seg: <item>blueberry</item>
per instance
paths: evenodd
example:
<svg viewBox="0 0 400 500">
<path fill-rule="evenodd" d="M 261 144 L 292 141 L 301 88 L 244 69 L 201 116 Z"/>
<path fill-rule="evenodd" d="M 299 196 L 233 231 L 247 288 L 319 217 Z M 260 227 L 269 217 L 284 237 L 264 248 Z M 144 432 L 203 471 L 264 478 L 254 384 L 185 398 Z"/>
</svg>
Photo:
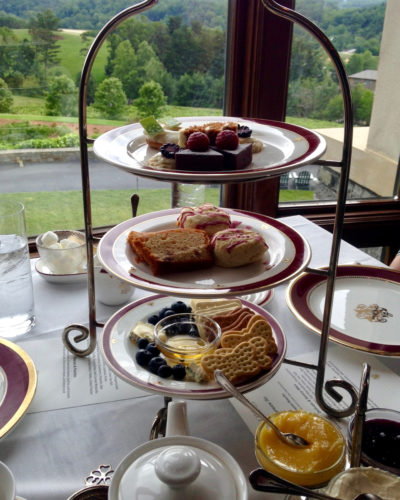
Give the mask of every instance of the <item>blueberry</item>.
<svg viewBox="0 0 400 500">
<path fill-rule="evenodd" d="M 187 311 L 187 307 L 185 303 L 182 301 L 178 301 L 171 304 L 171 310 L 175 311 L 175 313 L 180 313 L 185 312 Z"/>
<path fill-rule="evenodd" d="M 159 319 L 160 319 L 158 315 L 153 315 L 148 318 L 147 322 L 153 325 L 156 325 L 154 324 L 158 323 Z"/>
<path fill-rule="evenodd" d="M 180 333 L 179 326 L 181 325 L 176 325 L 168 327 L 167 327 L 165 331 L 168 337 L 172 337 Z"/>
<path fill-rule="evenodd" d="M 165 307 L 161 309 L 158 313 L 159 320 L 160 318 L 161 320 L 164 316 L 164 313 L 171 308 L 167 307 Z"/>
<path fill-rule="evenodd" d="M 167 378 L 171 376 L 172 374 L 172 368 L 166 364 L 159 366 L 157 373 L 157 375 L 163 378 Z"/>
<path fill-rule="evenodd" d="M 148 367 L 149 371 L 155 374 L 157 374 L 159 367 L 166 364 L 166 361 L 162 358 L 158 356 L 154 357 L 153 357 L 148 364 Z"/>
<path fill-rule="evenodd" d="M 147 345 L 149 344 L 149 340 L 146 338 L 139 338 L 138 342 L 137 340 L 137 345 L 139 349 L 146 349 Z"/>
<path fill-rule="evenodd" d="M 198 330 L 197 326 L 192 324 L 188 332 L 188 335 L 194 337 L 198 337 L 200 336 Z"/>
<path fill-rule="evenodd" d="M 136 361 L 140 366 L 144 367 L 148 366 L 149 362 L 153 359 L 151 353 L 144 349 L 139 349 L 136 353 L 135 357 Z"/>
<path fill-rule="evenodd" d="M 172 367 L 172 375 L 175 380 L 183 380 L 186 374 L 186 370 L 184 365 L 182 364 L 178 364 Z"/>
<path fill-rule="evenodd" d="M 160 318 L 160 319 L 176 314 L 172 309 L 168 308 L 168 309 L 163 310 L 163 312 L 159 314 Z"/>
<path fill-rule="evenodd" d="M 160 352 L 155 343 L 148 343 L 147 347 L 146 345 L 146 350 L 151 353 L 152 356 L 158 356 Z"/>
</svg>

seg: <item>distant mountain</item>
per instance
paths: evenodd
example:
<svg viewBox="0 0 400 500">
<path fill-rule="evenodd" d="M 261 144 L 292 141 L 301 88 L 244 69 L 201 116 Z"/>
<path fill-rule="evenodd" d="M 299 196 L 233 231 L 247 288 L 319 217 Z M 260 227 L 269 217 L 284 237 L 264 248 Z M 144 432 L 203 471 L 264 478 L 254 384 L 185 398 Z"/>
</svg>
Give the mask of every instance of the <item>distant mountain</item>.
<svg viewBox="0 0 400 500">
<path fill-rule="evenodd" d="M 1 1 L 0 10 L 0 18 L 2 13 L 17 16 L 26 20 L 46 9 L 51 9 L 61 21 L 61 27 L 65 28 L 86 29 L 99 29 L 111 18 L 130 5 L 134 5 L 135 1 L 129 2 L 125 0 L 14 0 L 10 2 Z M 226 21 L 227 0 L 162 0 L 147 12 L 145 16 L 154 21 L 162 21 L 171 16 L 181 15 L 186 22 L 199 21 L 203 24 L 210 27 L 225 27 Z"/>
</svg>

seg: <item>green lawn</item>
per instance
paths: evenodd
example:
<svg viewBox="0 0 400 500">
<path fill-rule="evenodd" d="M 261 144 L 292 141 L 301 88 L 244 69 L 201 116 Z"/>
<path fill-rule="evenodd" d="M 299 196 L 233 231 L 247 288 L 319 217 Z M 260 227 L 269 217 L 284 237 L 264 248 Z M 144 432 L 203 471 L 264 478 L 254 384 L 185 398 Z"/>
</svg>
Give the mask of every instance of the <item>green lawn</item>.
<svg viewBox="0 0 400 500">
<path fill-rule="evenodd" d="M 28 234 L 32 236 L 50 230 L 76 228 L 84 228 L 84 221 L 82 195 L 80 191 L 65 191 L 59 192 L 5 193 L 1 197 L 5 199 L 14 199 L 23 203 L 25 207 Z M 107 191 L 91 191 L 92 221 L 94 227 L 112 225 L 131 218 L 130 200 L 133 190 L 111 190 Z M 145 189 L 137 191 L 140 197 L 138 215 L 169 208 L 171 207 L 171 196 L 170 189 Z M 280 191 L 280 202 L 308 200 L 313 199 L 312 191 L 290 190 Z M 206 188 L 205 199 L 204 201 L 219 205 L 219 189 L 211 188 Z"/>
<path fill-rule="evenodd" d="M 77 33 L 71 33 L 59 32 L 59 38 L 58 45 L 60 46 L 59 57 L 62 63 L 50 71 L 55 71 L 60 70 L 71 78 L 75 82 L 78 74 L 80 74 L 86 55 L 88 47 L 84 48 L 85 52 L 81 54 L 81 49 L 84 47 L 81 41 L 81 36 Z M 104 69 L 107 59 L 108 52 L 106 42 L 100 48 L 96 56 L 92 69 L 91 74 L 97 81 L 101 81 L 104 77 Z M 18 39 L 22 40 L 25 38 L 30 39 L 29 31 L 26 29 L 14 29 L 13 32 L 17 35 Z"/>
</svg>

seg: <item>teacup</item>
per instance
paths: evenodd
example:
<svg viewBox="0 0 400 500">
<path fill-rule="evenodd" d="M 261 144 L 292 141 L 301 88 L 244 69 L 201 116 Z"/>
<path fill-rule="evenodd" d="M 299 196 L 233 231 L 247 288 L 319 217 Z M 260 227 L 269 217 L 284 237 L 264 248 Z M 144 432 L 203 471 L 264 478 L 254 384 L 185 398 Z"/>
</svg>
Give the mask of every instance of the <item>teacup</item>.
<svg viewBox="0 0 400 500">
<path fill-rule="evenodd" d="M 15 495 L 16 486 L 15 485 L 15 479 L 10 469 L 2 462 L 0 462 L 0 500 L 24 500 L 24 499 Z"/>
<path fill-rule="evenodd" d="M 122 305 L 130 300 L 135 290 L 133 286 L 110 274 L 101 266 L 95 255 L 94 264 L 94 269 L 95 289 L 96 299 L 103 304 L 111 306 Z"/>
</svg>

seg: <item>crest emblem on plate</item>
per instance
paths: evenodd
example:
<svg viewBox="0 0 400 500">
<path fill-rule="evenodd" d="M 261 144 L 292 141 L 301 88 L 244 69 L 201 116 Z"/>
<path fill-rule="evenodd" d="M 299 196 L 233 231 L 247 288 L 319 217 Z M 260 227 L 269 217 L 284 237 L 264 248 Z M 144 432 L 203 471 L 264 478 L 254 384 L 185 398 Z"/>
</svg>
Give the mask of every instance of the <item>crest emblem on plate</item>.
<svg viewBox="0 0 400 500">
<path fill-rule="evenodd" d="M 360 304 L 355 308 L 356 316 L 361 319 L 366 319 L 371 322 L 378 322 L 383 323 L 387 322 L 387 317 L 394 317 L 387 309 L 376 304 L 372 304 L 368 306 L 363 304 Z"/>
</svg>

